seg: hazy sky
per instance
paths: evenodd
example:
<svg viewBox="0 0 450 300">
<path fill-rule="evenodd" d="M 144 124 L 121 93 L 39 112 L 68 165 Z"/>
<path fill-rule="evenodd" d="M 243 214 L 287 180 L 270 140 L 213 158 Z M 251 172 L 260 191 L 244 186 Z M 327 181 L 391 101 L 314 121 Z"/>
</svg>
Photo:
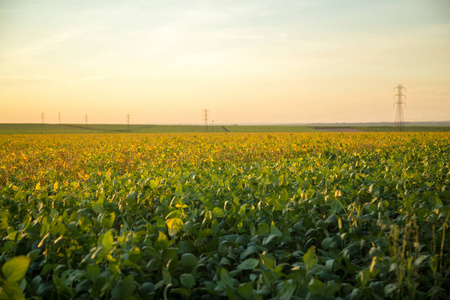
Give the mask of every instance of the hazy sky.
<svg viewBox="0 0 450 300">
<path fill-rule="evenodd" d="M 203 109 L 208 109 L 215 123 L 240 123 L 367 122 L 394 121 L 393 88 L 401 82 L 406 88 L 405 121 L 429 121 L 450 120 L 450 0 L 336 0 L 178 1 L 46 0 L 0 0 L 0 122 L 41 122 L 41 112 L 45 113 L 45 122 L 57 123 L 59 112 L 64 123 L 83 123 L 87 113 L 90 123 L 125 123 L 127 114 L 131 114 L 131 124 L 173 124 L 202 123 Z"/>
</svg>

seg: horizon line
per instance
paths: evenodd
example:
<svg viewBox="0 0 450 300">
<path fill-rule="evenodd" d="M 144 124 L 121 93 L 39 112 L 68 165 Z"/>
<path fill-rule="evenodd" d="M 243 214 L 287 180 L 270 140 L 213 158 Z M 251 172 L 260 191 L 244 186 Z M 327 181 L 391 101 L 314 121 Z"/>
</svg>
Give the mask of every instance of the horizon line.
<svg viewBox="0 0 450 300">
<path fill-rule="evenodd" d="M 323 125 L 349 125 L 368 124 L 366 125 L 375 124 L 396 124 L 392 121 L 377 121 L 375 122 L 320 122 L 298 123 L 220 123 L 208 124 L 207 126 L 300 126 Z M 80 126 L 99 125 L 107 125 L 140 126 L 144 125 L 146 126 L 150 125 L 157 126 L 205 126 L 205 124 L 201 123 L 137 123 L 133 124 L 121 123 L 69 123 L 47 122 L 42 123 L 40 122 L 1 122 L 0 120 L 0 124 L 9 124 L 40 125 L 76 125 Z M 450 123 L 450 120 L 440 120 L 438 121 L 405 121 L 404 124 L 410 124 L 433 123 Z"/>
</svg>

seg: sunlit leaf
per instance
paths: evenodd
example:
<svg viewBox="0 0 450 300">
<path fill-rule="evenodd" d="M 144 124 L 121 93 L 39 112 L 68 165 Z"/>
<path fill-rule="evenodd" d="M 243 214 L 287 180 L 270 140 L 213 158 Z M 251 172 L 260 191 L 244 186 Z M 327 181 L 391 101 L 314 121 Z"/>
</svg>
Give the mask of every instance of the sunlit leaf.
<svg viewBox="0 0 450 300">
<path fill-rule="evenodd" d="M 4 263 L 2 267 L 2 273 L 4 277 L 7 281 L 14 282 L 16 282 L 22 279 L 25 275 L 29 266 L 31 260 L 29 257 L 23 256 L 16 256 L 9 260 Z"/>
</svg>

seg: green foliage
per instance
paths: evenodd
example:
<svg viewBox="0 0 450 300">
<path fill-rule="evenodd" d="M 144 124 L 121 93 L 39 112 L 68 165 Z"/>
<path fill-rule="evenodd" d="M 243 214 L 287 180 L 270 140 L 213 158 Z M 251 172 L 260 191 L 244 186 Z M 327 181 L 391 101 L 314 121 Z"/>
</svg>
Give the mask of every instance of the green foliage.
<svg viewBox="0 0 450 300">
<path fill-rule="evenodd" d="M 449 297 L 450 239 L 448 230 L 450 216 L 449 137 L 447 133 L 393 134 L 227 134 L 221 135 L 194 134 L 176 135 L 117 135 L 25 136 L 3 137 L 0 141 L 0 227 L 1 299 L 70 299 L 74 298 L 119 299 L 191 299 L 204 298 L 255 299 L 406 299 L 444 299 Z"/>
<path fill-rule="evenodd" d="M 0 299 L 25 299 L 25 298 L 19 285 L 18 282 L 23 279 L 28 269 L 30 262 L 30 258 L 25 256 L 16 256 L 5 262 L 2 267 L 2 275 L 0 278 Z"/>
<path fill-rule="evenodd" d="M 30 258 L 25 256 L 17 256 L 4 263 L 2 267 L 2 272 L 3 278 L 7 280 L 5 281 L 16 282 L 20 280 L 24 277 L 30 263 Z"/>
</svg>

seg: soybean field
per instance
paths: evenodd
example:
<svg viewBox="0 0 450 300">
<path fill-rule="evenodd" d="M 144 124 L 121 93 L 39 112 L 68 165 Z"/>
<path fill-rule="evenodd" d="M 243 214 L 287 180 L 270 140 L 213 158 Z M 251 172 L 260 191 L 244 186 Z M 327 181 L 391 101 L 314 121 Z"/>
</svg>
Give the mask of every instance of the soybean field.
<svg viewBox="0 0 450 300">
<path fill-rule="evenodd" d="M 450 295 L 450 170 L 450 133 L 221 133 L 147 134 L 0 135 L 0 299 L 352 299 L 448 299 Z"/>
</svg>

